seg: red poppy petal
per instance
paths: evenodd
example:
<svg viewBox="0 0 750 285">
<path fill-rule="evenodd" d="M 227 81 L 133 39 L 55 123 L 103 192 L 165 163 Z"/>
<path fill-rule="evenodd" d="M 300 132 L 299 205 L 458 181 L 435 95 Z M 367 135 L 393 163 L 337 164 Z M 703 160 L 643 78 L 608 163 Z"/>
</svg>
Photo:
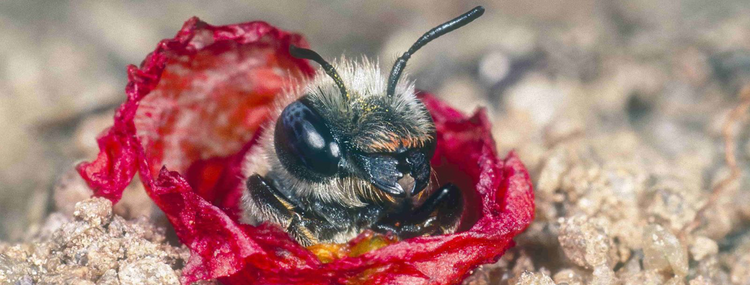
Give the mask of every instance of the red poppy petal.
<svg viewBox="0 0 750 285">
<path fill-rule="evenodd" d="M 312 252 L 298 244 L 279 228 L 272 225 L 251 226 L 238 223 L 237 216 L 242 157 L 256 146 L 260 126 L 268 117 L 268 106 L 284 85 L 314 73 L 306 61 L 294 59 L 288 53 L 289 44 L 306 46 L 301 37 L 281 31 L 263 22 L 214 27 L 193 18 L 189 20 L 175 38 L 162 41 L 139 68 L 129 67 L 128 99 L 116 113 L 114 126 L 99 139 L 101 152 L 94 162 L 79 164 L 78 171 L 95 191 L 95 195 L 117 201 L 137 170 L 149 194 L 170 220 L 179 238 L 193 253 L 183 272 L 183 282 L 217 278 L 227 284 L 267 284 L 410 283 L 452 284 L 458 282 L 476 266 L 497 260 L 512 243 L 512 238 L 526 228 L 533 218 L 533 193 L 527 171 L 513 152 L 504 161 L 497 157 L 488 120 L 483 111 L 467 117 L 429 95 L 420 95 L 436 122 L 438 147 L 432 163 L 440 183 L 451 182 L 463 189 L 467 206 L 457 234 L 415 238 L 391 244 L 355 257 L 345 257 L 322 264 Z"/>
<path fill-rule="evenodd" d="M 128 99 L 116 112 L 114 126 L 99 139 L 101 153 L 94 162 L 79 164 L 78 171 L 94 190 L 96 196 L 102 196 L 116 202 L 135 173 L 137 155 L 134 145 L 142 145 L 146 153 L 142 156 L 150 166 L 151 174 L 155 176 L 164 164 L 171 170 L 182 172 L 198 161 L 234 154 L 242 148 L 268 116 L 268 107 L 286 83 L 312 75 L 314 71 L 306 61 L 291 57 L 288 52 L 288 45 L 308 46 L 301 36 L 282 31 L 264 22 L 253 22 L 224 26 L 212 26 L 195 18 L 188 20 L 174 38 L 161 41 L 153 52 L 147 56 L 140 68 L 128 67 L 129 81 L 126 91 Z M 189 181 L 199 183 L 201 188 L 213 186 L 205 177 L 188 177 Z M 222 173 L 222 164 L 213 164 L 210 173 Z"/>
<path fill-rule="evenodd" d="M 85 162 L 78 165 L 77 170 L 96 194 L 96 196 L 104 197 L 115 202 L 121 198 L 122 192 L 132 179 L 136 172 L 137 164 L 137 156 L 132 145 L 138 143 L 132 139 L 122 124 L 110 128 L 103 133 L 98 139 L 98 144 L 100 152 L 95 160 L 91 162 Z"/>
</svg>

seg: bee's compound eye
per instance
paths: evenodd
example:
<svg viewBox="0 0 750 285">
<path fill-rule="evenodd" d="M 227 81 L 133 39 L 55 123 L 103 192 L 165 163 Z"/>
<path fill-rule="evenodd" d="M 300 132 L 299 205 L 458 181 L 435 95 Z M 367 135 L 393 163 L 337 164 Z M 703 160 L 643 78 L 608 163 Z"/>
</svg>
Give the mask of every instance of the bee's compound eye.
<svg viewBox="0 0 750 285">
<path fill-rule="evenodd" d="M 301 101 L 295 101 L 283 110 L 276 124 L 275 137 L 275 148 L 281 162 L 287 170 L 301 178 L 318 179 L 333 175 L 337 172 L 339 162 L 341 158 L 341 151 L 338 144 L 333 138 L 328 127 L 320 116 L 312 109 Z"/>
</svg>

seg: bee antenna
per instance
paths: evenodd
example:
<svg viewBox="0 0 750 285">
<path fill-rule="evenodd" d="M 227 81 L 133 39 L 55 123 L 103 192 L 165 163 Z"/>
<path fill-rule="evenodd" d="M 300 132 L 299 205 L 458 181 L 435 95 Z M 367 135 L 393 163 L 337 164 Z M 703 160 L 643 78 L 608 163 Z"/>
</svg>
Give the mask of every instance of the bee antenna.
<svg viewBox="0 0 750 285">
<path fill-rule="evenodd" d="M 410 56 L 422 47 L 431 41 L 439 37 L 463 26 L 473 21 L 481 16 L 484 12 L 484 8 L 481 6 L 477 6 L 471 10 L 457 17 L 434 28 L 424 34 L 400 57 L 396 61 L 393 66 L 388 80 L 387 93 L 388 96 L 392 96 L 395 94 L 395 90 L 397 83 Z"/>
<path fill-rule="evenodd" d="M 341 78 L 332 65 L 323 59 L 319 54 L 312 50 L 298 47 L 292 44 L 289 48 L 289 52 L 293 57 L 312 60 L 319 64 L 324 70 L 333 80 L 339 89 L 342 95 L 347 99 L 349 98 L 348 92 Z"/>
</svg>

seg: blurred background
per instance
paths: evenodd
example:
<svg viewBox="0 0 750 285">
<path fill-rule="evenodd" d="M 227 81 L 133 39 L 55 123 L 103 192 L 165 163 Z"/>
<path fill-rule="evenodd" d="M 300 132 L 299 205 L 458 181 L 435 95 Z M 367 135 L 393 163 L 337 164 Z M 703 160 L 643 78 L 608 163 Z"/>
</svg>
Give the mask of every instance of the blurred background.
<svg viewBox="0 0 750 285">
<path fill-rule="evenodd" d="M 713 1 L 687 0 L 645 0 L 623 1 L 569 0 L 529 1 L 521 0 L 485 1 L 274 1 L 190 1 L 168 2 L 144 1 L 0 1 L 0 196 L 0 240 L 17 241 L 25 238 L 31 225 L 39 224 L 55 208 L 54 186 L 78 161 L 93 159 L 97 152 L 95 136 L 111 123 L 112 109 L 125 99 L 126 65 L 139 63 L 161 39 L 173 37 L 185 20 L 195 15 L 214 26 L 261 19 L 283 29 L 301 33 L 323 57 L 331 59 L 340 56 L 377 58 L 385 69 L 425 31 L 480 4 L 488 10 L 481 19 L 426 46 L 413 57 L 407 68 L 419 88 L 434 93 L 468 113 L 480 106 L 486 106 L 494 122 L 494 131 L 500 152 L 516 149 L 530 168 L 536 184 L 545 177 L 558 142 L 574 137 L 601 139 L 606 147 L 627 149 L 613 159 L 633 159 L 632 153 L 648 157 L 634 165 L 641 170 L 653 160 L 662 161 L 677 180 L 690 185 L 675 187 L 687 205 L 664 206 L 667 210 L 683 206 L 695 210 L 705 203 L 713 183 L 726 176 L 721 130 L 730 110 L 739 103 L 738 92 L 750 77 L 750 2 L 743 0 Z M 705 234 L 721 242 L 726 236 L 747 232 L 750 199 L 746 174 L 731 193 L 737 209 L 725 218 L 726 229 Z M 547 194 L 540 192 L 538 218 L 543 227 L 552 227 L 553 218 L 564 216 L 559 199 L 572 199 L 554 188 Z M 739 165 L 745 173 L 750 152 L 747 127 L 736 127 Z M 605 165 L 611 157 L 598 155 L 593 160 Z M 660 170 L 644 171 L 651 177 Z M 644 210 L 651 205 L 635 202 Z"/>
</svg>

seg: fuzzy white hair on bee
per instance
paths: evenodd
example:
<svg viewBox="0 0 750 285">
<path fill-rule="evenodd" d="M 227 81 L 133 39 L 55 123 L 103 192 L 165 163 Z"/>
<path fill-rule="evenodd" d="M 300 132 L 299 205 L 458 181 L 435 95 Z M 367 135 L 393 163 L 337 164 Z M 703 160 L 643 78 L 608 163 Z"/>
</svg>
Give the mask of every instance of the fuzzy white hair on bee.
<svg viewBox="0 0 750 285">
<path fill-rule="evenodd" d="M 429 163 L 436 148 L 435 125 L 424 104 L 417 98 L 414 84 L 402 75 L 408 59 L 425 44 L 478 18 L 485 11 L 481 6 L 476 8 L 425 33 L 396 62 L 386 76 L 377 65 L 365 58 L 354 61 L 343 58 L 331 64 L 312 50 L 290 46 L 291 56 L 312 60 L 322 66 L 316 75 L 282 96 L 260 140 L 260 147 L 250 151 L 245 158 L 243 172 L 247 178 L 242 197 L 243 222 L 254 224 L 268 221 L 282 226 L 301 243 L 308 245 L 323 242 L 345 242 L 366 228 L 393 232 L 402 237 L 449 232 L 454 227 L 463 205 L 461 191 L 449 183 L 427 194 L 432 171 Z"/>
</svg>

